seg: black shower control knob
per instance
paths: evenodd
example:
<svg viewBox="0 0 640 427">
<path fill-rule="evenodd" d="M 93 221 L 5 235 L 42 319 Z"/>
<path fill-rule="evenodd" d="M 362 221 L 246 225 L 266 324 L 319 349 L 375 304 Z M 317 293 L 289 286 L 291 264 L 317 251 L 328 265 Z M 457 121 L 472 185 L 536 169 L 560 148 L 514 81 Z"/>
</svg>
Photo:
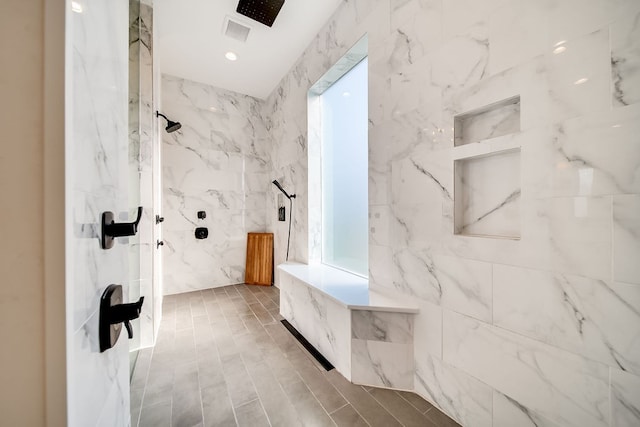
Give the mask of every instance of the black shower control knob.
<svg viewBox="0 0 640 427">
<path fill-rule="evenodd" d="M 195 238 L 199 240 L 204 239 L 206 239 L 208 236 L 208 229 L 205 227 L 197 227 L 195 231 Z"/>
<path fill-rule="evenodd" d="M 122 303 L 123 299 L 122 285 L 113 284 L 108 286 L 103 293 L 100 301 L 99 322 L 99 337 L 100 351 L 103 352 L 113 347 L 116 343 L 120 334 L 123 322 L 128 334 L 129 339 L 133 338 L 133 330 L 130 321 L 139 317 L 144 300 L 142 296 L 137 302 L 126 304 Z"/>
</svg>

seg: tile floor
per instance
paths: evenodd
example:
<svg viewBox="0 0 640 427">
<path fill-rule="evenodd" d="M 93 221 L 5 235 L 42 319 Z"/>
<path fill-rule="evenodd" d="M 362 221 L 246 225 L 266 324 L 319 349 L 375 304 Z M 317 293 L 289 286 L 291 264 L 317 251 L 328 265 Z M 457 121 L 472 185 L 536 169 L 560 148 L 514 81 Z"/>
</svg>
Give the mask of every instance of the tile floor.
<svg viewBox="0 0 640 427">
<path fill-rule="evenodd" d="M 345 380 L 336 370 L 326 372 L 289 333 L 279 321 L 279 290 L 274 287 L 237 285 L 165 297 L 162 322 L 156 347 L 140 351 L 131 386 L 132 426 L 308 426 L 405 426 L 446 427 L 458 425 L 416 394 L 354 385 Z"/>
</svg>

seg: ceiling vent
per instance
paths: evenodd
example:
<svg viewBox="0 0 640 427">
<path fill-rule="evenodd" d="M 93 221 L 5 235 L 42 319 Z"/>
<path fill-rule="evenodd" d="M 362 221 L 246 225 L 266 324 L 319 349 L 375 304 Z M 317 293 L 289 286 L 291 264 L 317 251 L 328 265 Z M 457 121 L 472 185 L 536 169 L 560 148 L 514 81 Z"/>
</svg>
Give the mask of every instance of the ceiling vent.
<svg viewBox="0 0 640 427">
<path fill-rule="evenodd" d="M 232 18 L 227 17 L 223 28 L 223 34 L 228 37 L 232 38 L 241 42 L 246 42 L 251 28 L 245 25 L 231 19 Z"/>
<path fill-rule="evenodd" d="M 239 1 L 236 11 L 237 12 L 259 22 L 270 27 L 272 26 L 283 5 L 285 0 L 239 0 Z"/>
</svg>

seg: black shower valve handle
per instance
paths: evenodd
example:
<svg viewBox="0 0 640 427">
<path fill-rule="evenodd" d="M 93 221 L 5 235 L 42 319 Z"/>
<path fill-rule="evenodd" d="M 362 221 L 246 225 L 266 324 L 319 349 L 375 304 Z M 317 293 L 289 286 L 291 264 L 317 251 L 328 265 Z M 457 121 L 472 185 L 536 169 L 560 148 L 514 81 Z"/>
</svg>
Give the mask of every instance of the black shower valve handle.
<svg viewBox="0 0 640 427">
<path fill-rule="evenodd" d="M 133 303 L 122 303 L 123 299 L 123 292 L 122 285 L 116 284 L 112 284 L 107 286 L 102 295 L 100 300 L 99 319 L 99 336 L 100 352 L 103 352 L 115 346 L 120 335 L 123 323 L 127 330 L 129 339 L 133 339 L 133 329 L 131 324 L 131 320 L 139 318 L 144 300 L 142 296 L 138 301 Z"/>
<path fill-rule="evenodd" d="M 134 303 L 122 304 L 112 306 L 110 310 L 111 310 L 109 322 L 112 324 L 124 323 L 127 330 L 129 339 L 133 339 L 133 330 L 130 321 L 139 317 L 144 300 L 144 297 L 140 297 L 138 301 Z"/>
</svg>

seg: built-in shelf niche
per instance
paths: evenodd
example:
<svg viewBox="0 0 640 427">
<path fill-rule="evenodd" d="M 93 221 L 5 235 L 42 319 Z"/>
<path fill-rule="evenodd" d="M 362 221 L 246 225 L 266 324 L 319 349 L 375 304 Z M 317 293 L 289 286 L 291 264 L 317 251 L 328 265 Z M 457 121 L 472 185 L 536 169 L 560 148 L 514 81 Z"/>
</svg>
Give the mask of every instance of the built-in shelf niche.
<svg viewBox="0 0 640 427">
<path fill-rule="evenodd" d="M 454 117 L 454 146 L 460 146 L 502 136 L 520 131 L 520 96 L 515 96 Z"/>
<path fill-rule="evenodd" d="M 455 233 L 459 235 L 515 239 L 520 239 L 520 206 L 521 194 L 520 175 L 521 171 L 520 148 L 480 156 L 455 160 L 454 213 Z"/>
<path fill-rule="evenodd" d="M 454 117 L 454 232 L 458 235 L 512 239 L 520 239 L 521 167 L 520 96 L 514 96 Z"/>
</svg>

